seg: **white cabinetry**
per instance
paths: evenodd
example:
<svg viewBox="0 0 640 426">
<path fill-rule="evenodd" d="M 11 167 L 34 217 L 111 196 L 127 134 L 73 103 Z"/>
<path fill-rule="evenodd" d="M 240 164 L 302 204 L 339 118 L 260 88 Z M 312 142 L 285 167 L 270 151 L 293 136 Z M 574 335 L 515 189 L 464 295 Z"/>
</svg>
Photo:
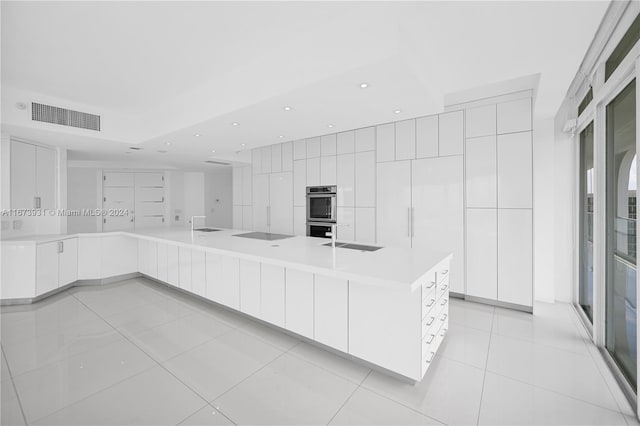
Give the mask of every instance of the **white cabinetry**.
<svg viewBox="0 0 640 426">
<path fill-rule="evenodd" d="M 336 152 L 338 155 L 343 154 L 353 153 L 355 150 L 355 131 L 351 131 L 343 132 L 337 134 L 337 147 Z"/>
<path fill-rule="evenodd" d="M 275 144 L 271 146 L 271 168 L 270 172 L 282 172 L 282 144 Z"/>
<path fill-rule="evenodd" d="M 468 208 L 495 208 L 497 205 L 497 187 L 496 164 L 496 136 L 486 136 L 466 140 L 466 199 Z"/>
<path fill-rule="evenodd" d="M 337 134 L 330 134 L 329 135 L 325 135 L 321 137 L 321 156 L 335 156 L 337 152 Z"/>
<path fill-rule="evenodd" d="M 317 186 L 321 185 L 321 172 L 320 159 L 321 158 L 317 157 L 307 159 L 306 164 L 306 178 L 307 186 Z"/>
<path fill-rule="evenodd" d="M 434 116 L 421 117 L 416 119 L 416 158 L 423 158 L 438 157 L 438 142 L 439 138 L 438 133 L 439 133 L 438 124 L 438 115 L 432 115 Z"/>
<path fill-rule="evenodd" d="M 312 138 L 306 139 L 306 159 L 318 157 L 321 155 L 321 138 L 319 137 Z"/>
<path fill-rule="evenodd" d="M 348 304 L 349 296 L 349 283 L 345 280 L 318 275 L 315 275 L 314 294 L 314 339 L 329 346 L 345 352 L 348 350 L 349 334 L 349 308 Z M 307 289 L 308 291 L 308 277 L 307 279 Z"/>
<path fill-rule="evenodd" d="M 376 127 L 376 143 L 377 161 L 380 162 L 393 161 L 395 158 L 395 123 L 389 123 L 377 126 Z"/>
<path fill-rule="evenodd" d="M 463 196 L 464 189 L 463 156 L 458 156 L 443 157 L 417 160 L 413 162 L 412 170 L 411 187 L 412 193 L 411 197 L 413 210 L 411 230 L 412 236 L 412 246 L 418 248 L 426 248 L 454 254 L 450 265 L 451 269 L 451 291 L 462 294 L 464 290 L 464 227 L 463 212 L 464 207 Z"/>
<path fill-rule="evenodd" d="M 532 236 L 532 211 L 528 209 L 499 209 L 497 224 L 498 244 L 497 242 L 498 254 L 497 299 L 503 302 L 532 307 L 533 269 L 532 261 L 533 257 L 532 249 L 533 245 Z"/>
<path fill-rule="evenodd" d="M 261 266 L 261 282 L 260 305 L 260 313 L 259 317 L 265 321 L 280 327 L 285 327 L 285 271 L 283 267 L 263 263 Z"/>
<path fill-rule="evenodd" d="M 497 142 L 497 196 L 499 208 L 532 208 L 532 136 L 531 132 L 522 132 L 505 135 L 498 135 Z"/>
<path fill-rule="evenodd" d="M 40 244 L 37 245 L 36 252 L 36 295 L 41 295 L 78 280 L 78 242 L 76 237 L 62 240 Z"/>
<path fill-rule="evenodd" d="M 473 138 L 482 136 L 495 135 L 496 133 L 496 105 L 494 104 L 472 108 L 466 110 L 465 125 L 465 134 L 466 138 Z"/>
<path fill-rule="evenodd" d="M 221 258 L 221 269 L 219 285 L 215 286 L 214 296 L 213 300 L 235 309 L 240 309 L 240 291 L 239 268 L 239 259 L 222 255 Z"/>
<path fill-rule="evenodd" d="M 375 151 L 376 147 L 376 127 L 369 127 L 355 130 L 354 140 L 354 144 L 355 152 Z"/>
<path fill-rule="evenodd" d="M 140 273 L 147 275 L 153 278 L 157 278 L 157 243 L 148 240 L 140 239 L 138 245 L 138 269 Z"/>
<path fill-rule="evenodd" d="M 412 119 L 398 122 L 395 123 L 395 160 L 403 160 L 414 159 L 416 155 L 416 120 Z"/>
<path fill-rule="evenodd" d="M 288 234 L 293 234 L 293 185 L 291 172 L 284 172 L 280 173 L 273 173 L 269 175 L 269 190 L 268 226 L 269 232 Z"/>
<path fill-rule="evenodd" d="M 293 163 L 293 200 L 295 206 L 306 206 L 306 160 L 295 160 Z"/>
<path fill-rule="evenodd" d="M 98 238 L 88 237 L 80 237 L 81 248 L 85 239 L 97 240 L 101 247 L 101 254 L 96 257 L 101 260 L 101 273 L 96 278 L 106 278 L 119 276 L 139 272 L 138 263 L 138 239 L 125 236 L 110 235 Z M 87 260 L 81 256 L 85 254 L 81 250 L 79 259 Z"/>
<path fill-rule="evenodd" d="M 355 207 L 355 241 L 358 242 L 368 244 L 376 244 L 376 221 L 375 219 L 376 215 L 375 208 L 365 208 Z"/>
<path fill-rule="evenodd" d="M 180 267 L 179 260 L 179 250 L 178 246 L 172 245 L 168 245 L 167 250 L 167 282 L 172 285 L 178 287 L 179 285 L 180 276 L 179 271 Z"/>
<path fill-rule="evenodd" d="M 497 252 L 497 209 L 467 209 L 467 250 L 466 254 L 467 272 L 467 283 L 466 294 L 487 299 L 497 300 L 497 267 L 498 263 Z"/>
<path fill-rule="evenodd" d="M 240 259 L 239 262 L 240 299 L 240 310 L 245 313 L 256 317 L 260 317 L 260 304 L 261 280 L 260 263 L 258 262 Z"/>
<path fill-rule="evenodd" d="M 337 177 L 336 169 L 337 167 L 335 155 L 321 157 L 320 164 L 320 185 L 336 185 L 336 175 Z"/>
<path fill-rule="evenodd" d="M 222 279 L 222 256 L 214 253 L 207 252 L 205 255 L 205 264 L 206 286 L 205 294 L 207 299 L 220 303 L 221 287 L 223 286 Z"/>
<path fill-rule="evenodd" d="M 533 130 L 532 129 L 532 98 L 529 97 L 525 98 L 507 102 L 497 104 L 497 133 L 501 134 Z"/>
<path fill-rule="evenodd" d="M 157 275 L 159 281 L 168 282 L 168 245 L 164 243 L 157 243 Z"/>
<path fill-rule="evenodd" d="M 376 153 L 373 151 L 369 151 L 365 152 L 360 152 L 355 155 L 355 207 L 375 207 L 376 203 L 375 199 L 376 189 L 376 161 L 375 163 Z"/>
<path fill-rule="evenodd" d="M 23 244 L 7 244 L 2 246 L 2 250 L 0 250 L 2 266 L 0 269 L 1 274 L 0 289 L 0 299 L 4 300 L 9 299 L 15 299 L 32 298 L 36 296 L 36 267 L 37 245 L 30 243 Z"/>
<path fill-rule="evenodd" d="M 343 154 L 337 156 L 337 207 L 354 207 L 355 167 L 355 159 L 354 154 Z"/>
<path fill-rule="evenodd" d="M 285 318 L 286 319 L 285 328 L 291 331 L 312 339 L 314 338 L 314 278 L 312 273 L 304 272 L 290 269 L 286 269 L 286 278 L 285 307 L 286 311 Z"/>
<path fill-rule="evenodd" d="M 382 245 L 400 247 L 411 247 L 411 169 L 411 161 L 394 161 L 396 162 L 378 163 L 377 168 L 377 209 L 376 228 L 377 242 Z"/>
<path fill-rule="evenodd" d="M 56 205 L 56 153 L 55 149 L 15 141 L 11 141 L 10 148 L 10 164 L 11 208 L 15 209 L 28 208 L 55 209 Z"/>
<path fill-rule="evenodd" d="M 439 115 L 439 156 L 462 155 L 463 151 L 464 125 L 464 111 L 454 111 Z"/>
<path fill-rule="evenodd" d="M 293 171 L 293 146 L 292 142 L 282 143 L 282 171 Z"/>
<path fill-rule="evenodd" d="M 261 174 L 253 176 L 253 231 L 268 232 L 269 230 L 268 216 L 269 202 L 269 175 Z"/>
<path fill-rule="evenodd" d="M 191 252 L 191 291 L 199 296 L 206 297 L 206 257 L 204 251 L 192 249 Z"/>
<path fill-rule="evenodd" d="M 192 291 L 192 273 L 191 254 L 191 250 L 187 248 L 183 247 L 179 247 L 178 253 L 179 261 L 179 287 L 184 290 L 188 291 Z"/>
<path fill-rule="evenodd" d="M 293 161 L 298 160 L 305 159 L 306 157 L 306 142 L 303 138 L 302 140 L 297 140 L 293 142 Z"/>
</svg>

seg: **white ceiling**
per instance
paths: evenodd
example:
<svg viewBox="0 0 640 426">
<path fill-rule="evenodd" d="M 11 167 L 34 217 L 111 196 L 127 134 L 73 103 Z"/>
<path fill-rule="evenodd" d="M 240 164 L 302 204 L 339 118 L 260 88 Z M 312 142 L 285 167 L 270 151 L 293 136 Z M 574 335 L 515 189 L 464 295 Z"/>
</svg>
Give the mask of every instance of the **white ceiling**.
<svg viewBox="0 0 640 426">
<path fill-rule="evenodd" d="M 248 148 L 440 112 L 443 108 L 444 95 L 514 78 L 540 74 L 535 116 L 541 118 L 554 116 L 607 7 L 608 1 L 490 2 L 13 2 L 2 1 L 2 131 L 21 137 L 69 147 L 71 160 L 140 160 L 183 168 L 201 168 L 206 157 L 240 161 L 248 157 L 235 153 Z M 37 101 L 101 114 L 103 127 L 100 133 L 31 122 L 29 112 L 15 109 L 15 103 Z M 131 144 L 144 149 L 125 155 Z M 359 82 L 370 82 L 370 88 L 359 89 Z M 282 109 L 286 104 L 294 108 L 287 112 Z"/>
</svg>

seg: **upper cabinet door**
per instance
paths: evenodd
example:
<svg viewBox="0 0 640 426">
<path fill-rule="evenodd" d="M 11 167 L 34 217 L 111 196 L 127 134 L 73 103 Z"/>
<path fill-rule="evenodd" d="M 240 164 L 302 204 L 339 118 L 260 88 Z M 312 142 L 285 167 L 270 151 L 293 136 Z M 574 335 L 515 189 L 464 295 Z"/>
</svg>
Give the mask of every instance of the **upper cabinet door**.
<svg viewBox="0 0 640 426">
<path fill-rule="evenodd" d="M 320 160 L 319 156 L 314 158 L 311 158 L 306 161 L 306 178 L 307 186 L 317 186 L 322 185 L 321 180 L 321 173 Z M 305 198 L 306 196 L 306 187 L 305 189 Z"/>
<path fill-rule="evenodd" d="M 315 138 L 310 138 L 306 140 L 306 158 L 312 158 L 319 157 L 321 154 L 320 139 L 321 141 L 320 137 L 313 137 Z"/>
<path fill-rule="evenodd" d="M 283 172 L 281 173 L 274 173 L 269 175 L 269 185 L 270 205 L 269 218 L 270 232 L 286 234 L 293 234 L 293 185 L 291 172 Z"/>
<path fill-rule="evenodd" d="M 354 140 L 354 144 L 355 152 L 373 151 L 376 147 L 376 127 L 369 127 L 355 130 Z"/>
<path fill-rule="evenodd" d="M 337 203 L 338 207 L 354 207 L 355 163 L 354 154 L 337 155 Z"/>
<path fill-rule="evenodd" d="M 464 293 L 464 236 L 463 231 L 464 225 L 463 214 L 464 202 L 463 195 L 464 185 L 463 158 L 459 156 L 444 157 L 418 160 L 413 161 L 412 174 L 412 247 L 433 249 L 439 251 L 453 253 L 451 264 L 450 285 L 451 291 Z"/>
<path fill-rule="evenodd" d="M 242 167 L 242 202 L 238 203 L 246 206 L 252 205 L 252 175 L 250 166 Z"/>
<path fill-rule="evenodd" d="M 498 193 L 498 208 L 532 208 L 532 136 L 531 132 L 522 132 L 503 135 L 498 135 L 497 140 L 497 159 Z"/>
<path fill-rule="evenodd" d="M 355 149 L 355 131 L 351 131 L 343 132 L 337 134 L 337 145 L 336 152 L 338 155 L 342 154 L 353 153 Z"/>
<path fill-rule="evenodd" d="M 253 180 L 253 215 L 253 230 L 261 232 L 269 232 L 268 220 L 269 196 L 269 175 L 254 175 Z"/>
<path fill-rule="evenodd" d="M 39 207 L 43 209 L 55 209 L 56 205 L 56 150 L 42 147 L 36 147 L 36 196 L 39 197 L 40 203 Z"/>
<path fill-rule="evenodd" d="M 261 173 L 270 173 L 272 168 L 272 147 L 270 146 L 265 146 L 260 149 L 261 151 Z"/>
<path fill-rule="evenodd" d="M 138 187 L 160 187 L 160 188 L 164 187 L 164 173 L 154 173 L 140 172 L 135 174 L 135 185 Z"/>
<path fill-rule="evenodd" d="M 33 145 L 11 141 L 10 161 L 11 191 L 11 208 L 16 209 L 29 208 L 33 208 L 37 206 L 35 201 L 36 193 L 36 168 L 35 155 L 36 147 Z"/>
<path fill-rule="evenodd" d="M 293 171 L 293 142 L 287 142 L 282 144 L 282 171 Z"/>
<path fill-rule="evenodd" d="M 306 159 L 300 160 L 295 160 L 293 166 L 293 198 L 295 206 L 306 206 Z"/>
<path fill-rule="evenodd" d="M 532 129 L 532 98 L 526 98 L 498 104 L 497 107 L 497 133 L 501 134 L 533 130 Z"/>
<path fill-rule="evenodd" d="M 395 159 L 398 160 L 415 159 L 416 143 L 416 120 L 412 119 L 395 123 L 396 140 L 395 145 Z"/>
<path fill-rule="evenodd" d="M 424 158 L 437 157 L 438 155 L 439 126 L 438 121 L 438 115 L 432 115 L 434 116 L 423 117 L 416 119 L 416 158 Z"/>
<path fill-rule="evenodd" d="M 103 173 L 103 187 L 134 187 L 134 173 L 130 172 L 112 172 L 108 171 Z"/>
<path fill-rule="evenodd" d="M 336 169 L 336 155 L 321 157 L 320 169 L 320 181 L 321 185 L 336 185 L 337 174 Z"/>
<path fill-rule="evenodd" d="M 255 148 L 251 150 L 252 158 L 252 166 L 253 174 L 258 174 L 262 173 L 262 149 L 260 148 Z"/>
<path fill-rule="evenodd" d="M 463 153 L 463 148 L 464 128 L 463 111 L 455 111 L 439 115 L 439 156 L 462 155 Z"/>
<path fill-rule="evenodd" d="M 395 123 L 390 123 L 376 126 L 376 140 L 377 162 L 395 161 Z"/>
<path fill-rule="evenodd" d="M 282 172 L 282 144 L 276 144 L 271 146 L 271 168 L 270 172 Z"/>
<path fill-rule="evenodd" d="M 336 151 L 337 139 L 336 134 L 332 134 L 328 135 L 321 136 L 321 156 L 336 156 Z"/>
<path fill-rule="evenodd" d="M 303 138 L 302 140 L 297 140 L 293 142 L 293 160 L 298 160 L 307 158 L 306 153 L 306 142 Z"/>
<path fill-rule="evenodd" d="M 375 207 L 376 175 L 375 151 L 369 151 L 365 152 L 360 152 L 355 154 L 355 207 Z"/>
<path fill-rule="evenodd" d="M 466 193 L 467 207 L 474 208 L 495 208 L 497 197 L 496 156 L 496 136 L 485 136 L 466 140 Z"/>
<path fill-rule="evenodd" d="M 485 106 L 467 109 L 465 114 L 466 138 L 471 138 L 483 136 L 494 135 L 496 134 L 496 105 Z"/>
<path fill-rule="evenodd" d="M 377 202 L 376 229 L 377 241 L 380 245 L 399 247 L 411 247 L 411 162 L 407 160 L 377 164 Z"/>
</svg>

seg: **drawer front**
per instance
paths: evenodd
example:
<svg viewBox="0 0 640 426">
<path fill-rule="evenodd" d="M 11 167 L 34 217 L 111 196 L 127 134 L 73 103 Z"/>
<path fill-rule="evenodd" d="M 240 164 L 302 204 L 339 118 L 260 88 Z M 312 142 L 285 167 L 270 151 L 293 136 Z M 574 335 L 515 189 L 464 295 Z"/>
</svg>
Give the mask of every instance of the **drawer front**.
<svg viewBox="0 0 640 426">
<path fill-rule="evenodd" d="M 422 318 L 424 319 L 437 305 L 437 300 L 435 291 L 433 291 L 429 296 L 422 301 Z"/>
<path fill-rule="evenodd" d="M 449 290 L 449 276 L 447 275 L 444 279 L 437 284 L 436 288 L 436 292 L 437 298 L 439 298 L 445 294 L 449 295 L 448 294 Z"/>
<path fill-rule="evenodd" d="M 432 292 L 435 292 L 436 286 L 436 278 L 435 273 L 433 273 L 428 276 L 422 284 L 422 296 L 423 300 L 430 296 Z"/>
<path fill-rule="evenodd" d="M 436 312 L 432 310 L 433 311 L 423 318 L 422 323 L 422 333 L 423 337 L 426 335 L 429 330 L 437 321 L 437 314 Z"/>
<path fill-rule="evenodd" d="M 439 285 L 443 280 L 448 279 L 449 275 L 449 265 L 445 266 L 447 267 L 440 269 L 442 270 L 438 270 L 436 274 L 437 276 L 437 281 Z"/>
</svg>

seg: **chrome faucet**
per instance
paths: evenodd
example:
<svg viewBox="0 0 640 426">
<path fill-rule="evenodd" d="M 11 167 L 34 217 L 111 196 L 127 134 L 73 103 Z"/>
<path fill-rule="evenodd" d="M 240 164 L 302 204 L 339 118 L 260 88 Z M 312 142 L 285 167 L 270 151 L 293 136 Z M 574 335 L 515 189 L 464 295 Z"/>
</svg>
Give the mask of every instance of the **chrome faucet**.
<svg viewBox="0 0 640 426">
<path fill-rule="evenodd" d="M 331 224 L 331 232 L 328 232 L 324 235 L 332 237 L 331 238 L 332 249 L 333 248 L 335 248 L 336 241 L 337 235 L 337 228 L 340 227 L 348 227 L 351 225 L 347 224 Z"/>
</svg>

